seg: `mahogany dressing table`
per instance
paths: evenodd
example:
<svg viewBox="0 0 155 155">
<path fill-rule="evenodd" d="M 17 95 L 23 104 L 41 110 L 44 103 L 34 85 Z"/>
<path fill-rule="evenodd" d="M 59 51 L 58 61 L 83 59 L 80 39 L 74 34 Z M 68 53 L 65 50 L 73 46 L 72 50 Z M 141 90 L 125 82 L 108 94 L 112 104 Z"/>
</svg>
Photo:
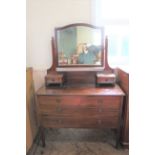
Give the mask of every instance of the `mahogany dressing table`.
<svg viewBox="0 0 155 155">
<path fill-rule="evenodd" d="M 39 121 L 41 132 L 41 137 L 43 146 L 45 146 L 45 141 L 44 128 L 100 128 L 98 129 L 107 128 L 117 129 L 116 138 L 116 147 L 118 147 L 120 140 L 122 116 L 122 112 L 123 100 L 125 95 L 119 86 L 115 83 L 116 79 L 113 80 L 109 77 L 115 77 L 114 70 L 109 67 L 107 58 L 108 42 L 107 38 L 104 40 L 103 32 L 101 28 L 92 25 L 80 23 L 78 24 L 73 24 L 58 28 L 55 29 L 55 38 L 52 38 L 52 44 L 53 64 L 51 68 L 47 71 L 47 75 L 45 78 L 45 86 L 41 87 L 37 92 L 37 107 L 38 111 Z M 106 75 L 103 81 L 104 83 L 97 83 L 98 80 L 97 77 L 98 74 Z M 89 53 L 87 52 L 91 52 L 96 54 L 94 60 L 92 55 L 89 56 L 83 55 Z M 88 51 L 84 51 L 84 46 L 87 45 L 86 50 Z M 94 40 L 93 36 L 98 36 Z M 74 44 L 73 46 L 68 44 L 70 43 Z M 81 44 L 83 48 L 79 49 Z M 87 56 L 82 58 L 82 55 Z M 64 40 L 65 36 L 67 38 Z M 80 53 L 81 49 L 83 51 Z M 81 61 L 87 59 L 85 61 Z"/>
</svg>

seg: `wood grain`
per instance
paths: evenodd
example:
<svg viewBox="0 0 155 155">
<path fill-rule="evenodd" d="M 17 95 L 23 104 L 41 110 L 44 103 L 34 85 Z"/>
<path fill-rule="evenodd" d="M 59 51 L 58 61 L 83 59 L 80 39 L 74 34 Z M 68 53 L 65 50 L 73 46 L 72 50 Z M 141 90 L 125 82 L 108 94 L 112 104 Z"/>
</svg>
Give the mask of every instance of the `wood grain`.
<svg viewBox="0 0 155 155">
<path fill-rule="evenodd" d="M 121 143 L 122 143 L 124 147 L 129 148 L 129 75 L 128 73 L 124 71 L 119 68 L 117 68 L 118 78 L 118 83 L 122 89 L 123 89 L 126 94 L 123 106 L 123 125 L 121 133 Z"/>
<path fill-rule="evenodd" d="M 26 150 L 28 151 L 30 148 L 36 135 L 38 130 L 37 123 L 36 113 L 35 100 L 35 95 L 34 90 L 33 79 L 32 72 L 33 72 L 32 68 L 27 68 L 26 71 Z"/>
</svg>

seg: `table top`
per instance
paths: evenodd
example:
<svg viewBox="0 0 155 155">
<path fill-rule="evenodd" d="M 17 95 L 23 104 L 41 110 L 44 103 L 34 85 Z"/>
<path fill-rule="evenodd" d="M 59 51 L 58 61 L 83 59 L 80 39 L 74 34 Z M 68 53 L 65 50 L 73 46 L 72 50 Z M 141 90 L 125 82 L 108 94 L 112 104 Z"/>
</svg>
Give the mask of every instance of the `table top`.
<svg viewBox="0 0 155 155">
<path fill-rule="evenodd" d="M 61 95 L 74 95 L 87 96 L 85 95 L 90 96 L 99 96 L 97 95 L 102 96 L 125 96 L 125 94 L 121 88 L 116 84 L 113 86 L 107 86 L 97 87 L 92 85 L 88 86 L 88 85 L 86 86 L 74 85 L 59 87 L 51 88 L 47 88 L 44 86 L 39 89 L 36 94 L 39 95 L 48 95 L 52 96 Z"/>
</svg>

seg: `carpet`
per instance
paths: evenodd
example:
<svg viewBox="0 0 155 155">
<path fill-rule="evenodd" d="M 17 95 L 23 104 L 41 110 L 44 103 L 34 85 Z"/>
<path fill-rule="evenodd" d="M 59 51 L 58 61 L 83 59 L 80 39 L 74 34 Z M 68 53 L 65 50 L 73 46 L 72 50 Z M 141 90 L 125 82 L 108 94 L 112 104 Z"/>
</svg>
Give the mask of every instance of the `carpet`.
<svg viewBox="0 0 155 155">
<path fill-rule="evenodd" d="M 115 141 L 116 135 L 114 130 L 104 129 L 76 129 L 46 129 L 45 132 L 46 142 L 46 146 L 44 149 L 41 145 L 41 142 L 37 143 L 34 144 L 33 147 L 28 155 L 128 155 L 130 150 L 121 148 L 117 149 L 115 147 Z"/>
</svg>

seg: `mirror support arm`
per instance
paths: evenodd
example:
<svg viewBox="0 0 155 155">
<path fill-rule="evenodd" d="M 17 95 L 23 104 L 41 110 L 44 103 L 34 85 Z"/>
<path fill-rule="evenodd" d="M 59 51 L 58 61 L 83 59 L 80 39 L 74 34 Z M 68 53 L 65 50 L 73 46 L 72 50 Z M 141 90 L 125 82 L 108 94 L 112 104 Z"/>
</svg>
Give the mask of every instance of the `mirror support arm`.
<svg viewBox="0 0 155 155">
<path fill-rule="evenodd" d="M 55 40 L 53 36 L 51 40 L 52 52 L 51 50 L 52 58 L 52 65 L 47 71 L 47 73 L 52 72 L 56 72 L 56 52 L 55 54 L 56 50 L 55 45 Z"/>
<path fill-rule="evenodd" d="M 105 43 L 104 52 L 104 73 L 112 73 L 115 71 L 109 66 L 108 59 L 108 38 L 106 35 L 105 39 Z"/>
</svg>

